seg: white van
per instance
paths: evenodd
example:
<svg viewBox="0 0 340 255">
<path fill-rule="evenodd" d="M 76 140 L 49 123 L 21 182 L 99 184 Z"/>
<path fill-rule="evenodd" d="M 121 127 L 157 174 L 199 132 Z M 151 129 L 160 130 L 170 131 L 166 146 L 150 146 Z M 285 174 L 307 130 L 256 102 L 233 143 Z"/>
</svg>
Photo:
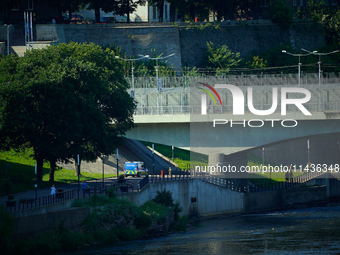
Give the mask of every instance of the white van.
<svg viewBox="0 0 340 255">
<path fill-rule="evenodd" d="M 140 177 L 142 172 L 148 172 L 148 170 L 149 169 L 145 168 L 144 162 L 138 161 L 139 162 L 135 161 L 137 162 L 126 162 L 124 168 L 124 172 L 125 176 L 136 176 Z"/>
</svg>

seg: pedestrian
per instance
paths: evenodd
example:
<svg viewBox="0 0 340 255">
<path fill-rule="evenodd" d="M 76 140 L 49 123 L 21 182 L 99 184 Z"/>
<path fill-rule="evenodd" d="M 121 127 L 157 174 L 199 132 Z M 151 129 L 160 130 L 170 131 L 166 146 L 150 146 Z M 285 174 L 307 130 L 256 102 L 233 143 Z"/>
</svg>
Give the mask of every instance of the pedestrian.
<svg viewBox="0 0 340 255">
<path fill-rule="evenodd" d="M 81 185 L 82 187 L 83 193 L 83 197 L 85 197 L 85 195 L 87 188 L 90 188 L 86 182 L 85 180 Z"/>
<path fill-rule="evenodd" d="M 51 190 L 51 196 L 54 197 L 55 197 L 56 191 L 55 185 L 52 185 Z"/>
<path fill-rule="evenodd" d="M 291 168 L 289 174 L 289 178 L 292 182 L 293 178 L 293 172 Z"/>
<path fill-rule="evenodd" d="M 287 183 L 289 180 L 289 170 L 285 172 L 285 179 Z"/>
<path fill-rule="evenodd" d="M 169 173 L 170 177 L 172 173 L 172 170 L 170 166 L 169 168 Z"/>
<path fill-rule="evenodd" d="M 137 113 L 138 101 L 136 100 L 134 101 L 135 107 L 134 114 L 136 114 Z"/>
</svg>

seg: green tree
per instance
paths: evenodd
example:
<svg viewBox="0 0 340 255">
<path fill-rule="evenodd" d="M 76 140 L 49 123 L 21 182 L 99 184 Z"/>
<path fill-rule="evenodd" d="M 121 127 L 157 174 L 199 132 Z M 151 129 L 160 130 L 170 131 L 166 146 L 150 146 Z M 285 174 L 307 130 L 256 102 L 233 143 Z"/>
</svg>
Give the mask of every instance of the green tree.
<svg viewBox="0 0 340 255">
<path fill-rule="evenodd" d="M 57 161 L 66 161 L 77 158 L 78 154 L 82 160 L 93 161 L 102 155 L 113 153 L 117 145 L 122 142 L 124 133 L 133 126 L 132 116 L 134 107 L 133 101 L 126 91 L 128 87 L 121 70 L 121 66 L 113 53 L 93 44 L 83 44 L 72 43 L 52 46 L 45 49 L 28 51 L 22 59 L 10 57 L 2 59 L 0 63 L 1 81 L 0 98 L 3 103 L 1 109 L 0 130 L 1 144 L 3 149 L 32 147 L 34 151 L 34 157 L 37 162 L 38 180 L 42 181 L 42 167 L 44 159 L 51 162 L 50 180 L 53 180 L 54 166 Z"/>
<path fill-rule="evenodd" d="M 234 53 L 229 49 L 227 45 L 217 46 L 216 46 L 211 42 L 207 42 L 207 46 L 205 58 L 205 63 L 208 69 L 209 68 L 216 68 L 217 73 L 222 73 L 229 72 L 230 68 L 237 67 L 241 61 L 240 57 L 240 53 Z"/>
<path fill-rule="evenodd" d="M 147 0 L 93 0 L 84 0 L 84 4 L 85 3 L 90 5 L 86 8 L 89 9 L 93 9 L 95 12 L 95 18 L 96 22 L 100 22 L 100 9 L 107 13 L 112 12 L 116 13 L 115 14 L 123 16 L 123 15 L 127 15 L 127 22 L 130 22 L 130 19 L 129 14 L 134 12 L 139 5 L 145 5 L 146 1 Z"/>
<path fill-rule="evenodd" d="M 275 0 L 271 2 L 270 3 L 270 15 L 273 22 L 278 24 L 280 28 L 284 29 L 288 29 L 290 26 L 293 18 L 293 14 L 290 8 L 288 6 L 287 8 L 286 1 L 284 0 Z"/>
<path fill-rule="evenodd" d="M 307 9 L 307 14 L 312 20 L 315 23 L 321 22 L 322 23 L 328 15 L 326 14 L 327 12 L 327 8 L 326 8 L 323 0 L 308 0 Z"/>
<path fill-rule="evenodd" d="M 267 64 L 267 61 L 262 58 L 261 58 L 258 56 L 253 56 L 252 60 L 251 60 L 247 62 L 246 61 L 246 66 L 249 68 L 255 69 L 258 68 L 265 68 Z"/>
<path fill-rule="evenodd" d="M 62 17 L 62 13 L 64 12 L 68 12 L 69 13 L 69 17 L 70 21 L 72 17 L 72 12 L 80 11 L 78 10 L 80 9 L 82 4 L 82 0 L 40 0 L 44 2 L 45 2 L 53 8 L 55 8 L 59 10 L 59 16 Z"/>
</svg>

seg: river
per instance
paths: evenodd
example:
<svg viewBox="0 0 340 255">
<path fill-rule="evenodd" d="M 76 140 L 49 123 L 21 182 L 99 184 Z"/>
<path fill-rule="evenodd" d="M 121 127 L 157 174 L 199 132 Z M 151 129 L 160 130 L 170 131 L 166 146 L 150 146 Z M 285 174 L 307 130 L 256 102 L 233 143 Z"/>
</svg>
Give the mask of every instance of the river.
<svg viewBox="0 0 340 255">
<path fill-rule="evenodd" d="M 138 254 L 148 254 L 152 255 L 165 254 L 276 254 L 340 254 L 340 206 L 336 205 L 326 207 L 317 207 L 267 213 L 244 215 L 226 218 L 222 218 L 200 221 L 196 227 L 184 233 L 180 233 L 158 238 L 139 240 L 131 242 L 124 242 L 111 246 L 92 247 L 68 254 L 95 255 L 123 254 L 127 255 Z"/>
</svg>

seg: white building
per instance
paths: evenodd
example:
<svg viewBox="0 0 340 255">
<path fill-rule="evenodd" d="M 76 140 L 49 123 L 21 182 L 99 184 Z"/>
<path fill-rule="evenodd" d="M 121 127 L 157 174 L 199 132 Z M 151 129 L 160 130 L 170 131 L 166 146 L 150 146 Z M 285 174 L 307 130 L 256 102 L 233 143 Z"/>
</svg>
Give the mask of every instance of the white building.
<svg viewBox="0 0 340 255">
<path fill-rule="evenodd" d="M 131 14 L 130 15 L 130 21 L 133 22 L 158 22 L 158 15 L 159 9 L 155 6 L 150 6 L 148 5 L 148 1 L 145 2 L 147 3 L 143 6 L 138 6 L 136 10 L 136 11 Z M 81 10 L 75 14 L 79 14 L 83 16 L 85 20 L 93 20 L 95 19 L 95 15 L 94 10 Z M 170 22 L 170 7 L 169 3 L 165 1 L 164 3 L 163 12 L 163 22 Z M 100 13 L 101 17 L 115 17 L 115 19 L 119 22 L 126 22 L 127 18 L 125 14 L 123 18 L 122 16 L 116 15 L 115 16 L 113 12 L 107 13 L 106 13 L 102 11 Z"/>
<path fill-rule="evenodd" d="M 148 1 L 145 2 L 147 3 L 143 6 L 138 6 L 135 12 L 130 15 L 130 17 L 131 21 L 140 22 L 158 22 L 158 15 L 159 9 L 155 6 L 150 6 L 148 5 Z M 163 22 L 170 22 L 170 8 L 169 3 L 165 1 L 164 3 L 163 12 Z"/>
</svg>

